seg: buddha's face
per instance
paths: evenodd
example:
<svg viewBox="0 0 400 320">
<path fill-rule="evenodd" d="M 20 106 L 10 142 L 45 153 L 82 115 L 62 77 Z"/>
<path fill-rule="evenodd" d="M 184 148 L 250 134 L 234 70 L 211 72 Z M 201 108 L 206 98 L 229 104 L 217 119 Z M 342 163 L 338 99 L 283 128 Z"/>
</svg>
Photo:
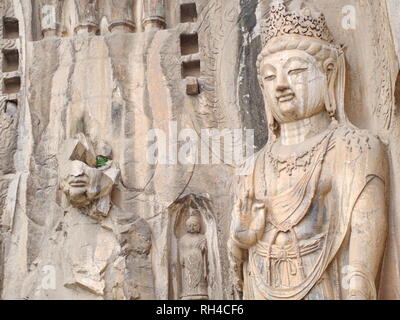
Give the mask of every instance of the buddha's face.
<svg viewBox="0 0 400 320">
<path fill-rule="evenodd" d="M 267 106 L 271 111 L 274 118 L 279 124 L 287 123 L 305 119 L 325 111 L 325 107 L 324 98 L 327 91 L 327 76 L 322 70 L 319 63 L 314 57 L 303 51 L 299 50 L 285 50 L 270 55 L 266 57 L 261 61 L 260 70 L 261 82 Z"/>
<path fill-rule="evenodd" d="M 188 233 L 200 233 L 201 228 L 201 224 L 199 219 L 198 218 L 193 216 L 188 219 L 187 218 L 186 225 L 186 229 Z"/>
<path fill-rule="evenodd" d="M 113 181 L 103 173 L 106 168 L 92 168 L 83 161 L 75 160 L 73 161 L 68 161 L 63 167 L 61 171 L 62 182 L 61 185 L 63 191 L 66 195 L 70 202 L 75 207 L 84 207 L 90 205 L 93 201 L 109 194 L 113 186 Z"/>
</svg>

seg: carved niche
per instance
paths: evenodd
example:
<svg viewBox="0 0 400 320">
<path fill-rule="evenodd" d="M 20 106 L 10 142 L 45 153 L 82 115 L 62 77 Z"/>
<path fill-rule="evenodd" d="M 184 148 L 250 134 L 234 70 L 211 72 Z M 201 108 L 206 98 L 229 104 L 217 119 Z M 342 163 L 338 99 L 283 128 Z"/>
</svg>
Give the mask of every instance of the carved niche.
<svg viewBox="0 0 400 320">
<path fill-rule="evenodd" d="M 178 300 L 197 300 L 222 299 L 222 283 L 219 259 L 219 252 L 216 223 L 215 219 L 210 206 L 209 200 L 200 196 L 188 195 L 179 200 L 171 206 L 170 211 L 172 215 L 171 226 L 173 230 L 170 244 L 171 248 L 170 269 L 171 267 L 171 299 Z"/>
</svg>

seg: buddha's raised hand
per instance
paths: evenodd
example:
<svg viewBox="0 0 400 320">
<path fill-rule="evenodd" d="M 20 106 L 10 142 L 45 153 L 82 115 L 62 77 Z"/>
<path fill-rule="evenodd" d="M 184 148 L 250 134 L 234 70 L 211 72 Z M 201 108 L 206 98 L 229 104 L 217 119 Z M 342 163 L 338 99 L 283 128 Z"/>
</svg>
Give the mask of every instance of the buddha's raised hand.
<svg viewBox="0 0 400 320">
<path fill-rule="evenodd" d="M 241 197 L 237 202 L 235 206 L 235 218 L 236 222 L 235 229 L 235 237 L 238 242 L 247 247 L 249 247 L 253 245 L 262 237 L 265 226 L 265 205 L 263 202 L 256 200 L 252 191 L 247 191 L 244 197 Z"/>
</svg>

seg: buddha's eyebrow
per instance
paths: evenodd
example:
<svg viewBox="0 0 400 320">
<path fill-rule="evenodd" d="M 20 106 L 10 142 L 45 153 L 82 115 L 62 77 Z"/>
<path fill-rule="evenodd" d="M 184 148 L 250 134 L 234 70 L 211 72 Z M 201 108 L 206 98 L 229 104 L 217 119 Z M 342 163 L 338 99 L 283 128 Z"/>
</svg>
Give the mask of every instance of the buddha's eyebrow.
<svg viewBox="0 0 400 320">
<path fill-rule="evenodd" d="M 267 63 L 262 66 L 262 71 L 266 71 L 267 68 L 267 70 L 271 70 L 275 72 L 276 72 L 276 69 L 274 65 Z"/>
<path fill-rule="evenodd" d="M 299 57 L 292 57 L 290 58 L 284 63 L 284 67 L 288 67 L 292 62 L 298 62 L 306 64 L 309 62 L 303 58 Z"/>
</svg>

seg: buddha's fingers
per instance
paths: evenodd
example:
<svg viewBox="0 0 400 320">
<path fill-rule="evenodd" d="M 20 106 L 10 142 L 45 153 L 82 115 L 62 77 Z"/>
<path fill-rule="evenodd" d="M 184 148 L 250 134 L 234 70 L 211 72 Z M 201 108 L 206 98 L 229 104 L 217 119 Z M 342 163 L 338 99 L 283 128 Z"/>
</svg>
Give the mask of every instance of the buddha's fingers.
<svg viewBox="0 0 400 320">
<path fill-rule="evenodd" d="M 265 204 L 262 202 L 258 202 L 257 200 L 257 202 L 253 204 L 253 210 L 256 211 L 257 211 L 261 209 L 265 209 Z"/>
</svg>

